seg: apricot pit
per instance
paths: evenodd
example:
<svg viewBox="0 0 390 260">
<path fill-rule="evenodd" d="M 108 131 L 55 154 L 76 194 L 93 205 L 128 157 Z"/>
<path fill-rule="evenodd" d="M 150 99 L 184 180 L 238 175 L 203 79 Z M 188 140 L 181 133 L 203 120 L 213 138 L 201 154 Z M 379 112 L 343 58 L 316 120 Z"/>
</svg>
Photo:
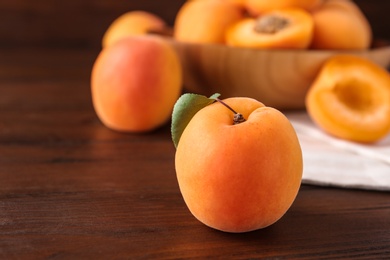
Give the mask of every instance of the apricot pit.
<svg viewBox="0 0 390 260">
<path fill-rule="evenodd" d="M 273 34 L 284 29 L 289 26 L 290 22 L 291 21 L 285 18 L 285 17 L 274 15 L 271 15 L 267 16 L 261 16 L 259 19 L 258 18 L 254 27 L 254 30 L 259 33 L 264 33 Z"/>
<path fill-rule="evenodd" d="M 228 28 L 226 34 L 226 44 L 230 46 L 241 47 L 258 48 L 275 49 L 279 48 L 300 49 L 305 49 L 310 45 L 312 37 L 314 26 L 311 15 L 302 9 L 296 8 L 286 8 L 265 13 L 256 18 L 250 17 L 239 21 Z"/>
</svg>

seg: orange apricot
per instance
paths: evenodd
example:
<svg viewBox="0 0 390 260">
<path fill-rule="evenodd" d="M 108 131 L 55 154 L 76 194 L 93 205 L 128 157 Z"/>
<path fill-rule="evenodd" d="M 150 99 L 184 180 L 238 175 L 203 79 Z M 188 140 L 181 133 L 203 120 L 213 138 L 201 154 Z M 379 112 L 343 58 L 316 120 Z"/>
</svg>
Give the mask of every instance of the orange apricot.
<svg viewBox="0 0 390 260">
<path fill-rule="evenodd" d="M 222 44 L 225 40 L 225 31 L 228 26 L 243 18 L 243 11 L 240 6 L 229 1 L 223 0 L 197 0 L 195 1 L 191 1 L 185 2 L 178 12 L 175 20 L 173 38 L 179 41 L 193 43 L 217 43 Z"/>
<path fill-rule="evenodd" d="M 191 213 L 201 222 L 210 227 L 227 232 L 246 232 L 267 227 L 280 219 L 289 209 L 296 197 L 301 183 L 303 165 L 301 148 L 294 129 L 288 120 L 282 113 L 251 98 L 237 97 L 222 100 L 224 104 L 217 102 L 203 108 L 196 113 L 184 130 L 178 143 L 175 158 L 176 173 L 181 193 Z M 225 105 L 231 107 L 236 113 L 240 113 L 245 120 L 235 120 L 234 115 Z"/>
<path fill-rule="evenodd" d="M 271 11 L 277 9 L 294 7 L 297 8 L 301 8 L 309 11 L 314 9 L 322 4 L 323 0 L 275 0 L 271 1 L 267 0 L 245 0 L 245 5 L 249 12 L 250 13 L 254 16 L 260 15 L 263 13 Z"/>
<path fill-rule="evenodd" d="M 386 70 L 372 62 L 364 58 L 351 55 L 343 55 L 339 54 L 330 58 L 323 66 L 320 72 L 307 93 L 306 100 L 306 104 L 307 110 L 314 122 L 327 132 L 337 137 L 344 139 L 361 142 L 374 142 L 386 136 L 390 131 L 390 75 Z"/>
<path fill-rule="evenodd" d="M 126 36 L 130 36 L 147 34 L 149 32 L 155 32 L 165 31 L 168 26 L 163 19 L 156 15 L 149 12 L 143 11 L 130 11 L 120 16 L 112 22 L 108 28 L 103 36 L 102 43 L 103 47 L 108 46 L 120 39 Z"/>
<path fill-rule="evenodd" d="M 314 30 L 311 48 L 316 49 L 348 50 L 358 50 L 367 49 L 370 47 L 372 40 L 372 31 L 369 22 L 360 9 L 353 1 L 345 0 L 328 0 L 320 7 L 312 12 L 314 24 Z"/>
<path fill-rule="evenodd" d="M 245 4 L 246 0 L 227 0 L 225 1 L 229 1 L 240 6 L 241 7 L 246 8 Z"/>
<path fill-rule="evenodd" d="M 114 130 L 126 132 L 143 132 L 152 130 L 160 126 L 169 120 L 174 105 L 181 92 L 182 74 L 180 62 L 177 54 L 169 43 L 156 36 L 145 35 L 126 37 L 107 47 L 102 49 L 93 66 L 91 78 L 91 86 L 93 106 L 99 118 L 105 126 Z"/>
<path fill-rule="evenodd" d="M 226 44 L 232 46 L 256 48 L 288 48 L 305 49 L 310 45 L 312 37 L 313 27 L 313 22 L 310 14 L 302 9 L 296 8 L 286 8 L 265 13 L 257 18 L 246 18 L 229 27 L 226 33 Z"/>
</svg>

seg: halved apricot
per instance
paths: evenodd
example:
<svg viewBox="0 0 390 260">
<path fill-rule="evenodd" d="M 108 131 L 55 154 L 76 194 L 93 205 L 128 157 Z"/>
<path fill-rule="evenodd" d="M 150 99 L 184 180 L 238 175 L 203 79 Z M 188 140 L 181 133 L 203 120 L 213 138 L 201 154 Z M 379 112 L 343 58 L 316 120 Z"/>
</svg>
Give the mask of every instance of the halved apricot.
<svg viewBox="0 0 390 260">
<path fill-rule="evenodd" d="M 262 15 L 257 18 L 246 18 L 229 27 L 226 33 L 226 44 L 232 46 L 256 48 L 286 48 L 303 49 L 308 47 L 311 42 L 313 30 L 313 23 L 311 15 L 302 9 L 298 8 L 287 8 L 269 12 Z"/>
<path fill-rule="evenodd" d="M 339 54 L 326 61 L 317 77 L 308 91 L 306 98 L 306 104 L 307 110 L 314 122 L 327 132 L 337 137 L 359 142 L 374 142 L 386 136 L 390 131 L 390 75 L 386 70 L 365 58 L 359 57 L 352 55 Z"/>
</svg>

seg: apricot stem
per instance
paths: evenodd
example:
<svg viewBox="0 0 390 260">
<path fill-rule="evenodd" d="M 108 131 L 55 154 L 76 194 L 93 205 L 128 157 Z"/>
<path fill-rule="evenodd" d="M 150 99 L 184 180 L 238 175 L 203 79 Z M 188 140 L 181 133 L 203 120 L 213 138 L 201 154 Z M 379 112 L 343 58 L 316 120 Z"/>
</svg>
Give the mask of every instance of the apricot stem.
<svg viewBox="0 0 390 260">
<path fill-rule="evenodd" d="M 242 114 L 238 113 L 232 108 L 220 99 L 219 98 L 215 98 L 216 102 L 217 101 L 226 107 L 234 113 L 233 122 L 234 125 L 241 123 L 246 121 Z"/>
</svg>

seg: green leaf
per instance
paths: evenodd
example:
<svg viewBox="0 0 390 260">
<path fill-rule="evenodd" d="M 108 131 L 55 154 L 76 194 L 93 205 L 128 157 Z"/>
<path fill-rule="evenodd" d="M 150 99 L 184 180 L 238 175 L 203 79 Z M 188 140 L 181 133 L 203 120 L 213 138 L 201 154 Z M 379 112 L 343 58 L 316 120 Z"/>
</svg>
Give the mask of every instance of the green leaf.
<svg viewBox="0 0 390 260">
<path fill-rule="evenodd" d="M 217 93 L 208 98 L 206 96 L 195 94 L 190 93 L 186 93 L 181 96 L 177 101 L 174 106 L 172 116 L 172 120 L 171 129 L 172 139 L 175 147 L 177 147 L 182 134 L 184 130 L 193 117 L 198 111 L 214 102 L 216 98 L 217 98 L 221 95 Z"/>
</svg>

